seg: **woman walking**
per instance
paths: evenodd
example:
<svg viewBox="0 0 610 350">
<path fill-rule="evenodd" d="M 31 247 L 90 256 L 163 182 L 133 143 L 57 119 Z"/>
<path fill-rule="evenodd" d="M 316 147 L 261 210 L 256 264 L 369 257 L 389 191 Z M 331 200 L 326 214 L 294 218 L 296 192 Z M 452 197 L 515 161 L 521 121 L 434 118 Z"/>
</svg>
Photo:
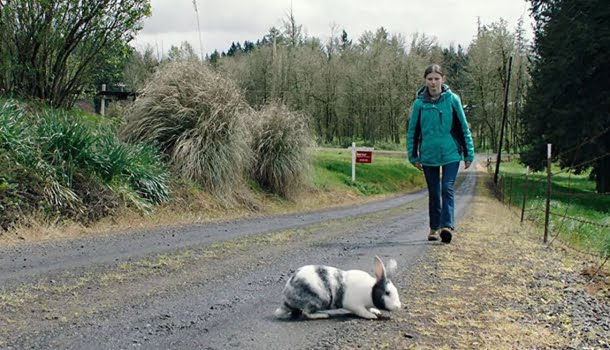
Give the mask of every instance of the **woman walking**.
<svg viewBox="0 0 610 350">
<path fill-rule="evenodd" d="M 465 168 L 469 168 L 474 158 L 474 150 L 473 141 L 460 99 L 444 82 L 444 75 L 439 65 L 434 64 L 427 67 L 424 73 L 425 85 L 419 89 L 413 106 L 407 134 L 407 149 L 409 161 L 420 170 L 424 172 L 429 194 L 429 210 L 430 230 L 428 240 L 433 241 L 440 240 L 444 243 L 451 243 L 455 227 L 454 218 L 454 184 L 458 172 L 460 161 L 464 160 Z"/>
</svg>

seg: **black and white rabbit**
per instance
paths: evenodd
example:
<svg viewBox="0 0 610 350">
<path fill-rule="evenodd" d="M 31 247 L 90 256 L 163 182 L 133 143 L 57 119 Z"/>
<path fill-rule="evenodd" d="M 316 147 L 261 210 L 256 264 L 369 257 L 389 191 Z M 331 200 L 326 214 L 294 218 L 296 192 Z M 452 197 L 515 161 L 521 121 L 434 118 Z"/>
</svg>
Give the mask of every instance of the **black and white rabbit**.
<svg viewBox="0 0 610 350">
<path fill-rule="evenodd" d="M 385 266 L 380 258 L 375 255 L 374 264 L 375 278 L 366 272 L 359 270 L 341 270 L 330 266 L 310 265 L 301 267 L 288 279 L 283 291 L 283 304 L 275 310 L 274 316 L 278 318 L 288 318 L 302 315 L 309 319 L 327 318 L 331 316 L 324 310 L 339 309 L 345 309 L 360 317 L 368 319 L 375 319 L 381 314 L 380 310 L 394 311 L 400 308 L 401 304 L 397 290 L 393 283 L 387 278 Z M 396 261 L 391 259 L 388 264 L 388 270 L 391 274 L 396 268 Z"/>
</svg>

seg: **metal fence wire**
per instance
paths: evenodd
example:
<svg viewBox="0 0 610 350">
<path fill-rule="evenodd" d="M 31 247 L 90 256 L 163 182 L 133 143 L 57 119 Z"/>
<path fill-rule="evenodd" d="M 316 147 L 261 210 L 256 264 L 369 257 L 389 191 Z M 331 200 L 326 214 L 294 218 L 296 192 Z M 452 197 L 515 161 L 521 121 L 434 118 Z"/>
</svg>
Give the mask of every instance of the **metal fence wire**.
<svg viewBox="0 0 610 350">
<path fill-rule="evenodd" d="M 574 198 L 601 198 L 610 196 L 610 193 L 589 193 L 575 192 L 572 175 L 575 169 L 579 168 L 610 156 L 610 152 L 590 159 L 575 165 L 573 161 L 571 166 L 558 172 L 552 173 L 550 167 L 552 157 L 551 152 L 551 146 L 549 146 L 547 171 L 548 175 L 545 183 L 532 184 L 529 180 L 529 170 L 524 174 L 522 190 L 523 194 L 520 205 L 520 213 L 521 223 L 525 220 L 536 222 L 543 221 L 545 232 L 544 242 L 547 243 L 546 235 L 549 230 L 549 221 L 555 224 L 552 240 L 548 243 L 550 247 L 556 240 L 564 246 L 576 252 L 604 260 L 599 269 L 610 259 L 610 249 L 601 253 L 595 253 L 581 249 L 558 237 L 563 232 L 566 222 L 572 222 L 577 223 L 581 226 L 586 225 L 605 230 L 610 229 L 610 222 L 598 222 L 568 214 L 572 208 Z M 514 202 L 520 199 L 513 197 L 513 181 L 516 177 L 502 174 L 495 186 L 495 193 L 499 200 L 507 203 L 512 212 Z M 527 196 L 537 192 L 532 189 L 542 189 L 531 186 L 543 185 L 547 188 L 546 193 L 546 205 L 526 208 Z M 551 185 L 553 177 L 568 173 L 567 191 L 553 191 Z M 578 159 L 580 151 L 584 145 L 593 141 L 610 130 L 610 127 L 588 140 L 561 153 L 564 154 L 574 152 L 573 160 Z M 550 200 L 552 196 L 562 196 L 568 199 L 561 211 L 550 210 Z M 534 212 L 544 213 L 545 217 L 526 215 Z M 492 168 L 491 159 L 488 159 L 486 166 L 489 172 Z"/>
</svg>

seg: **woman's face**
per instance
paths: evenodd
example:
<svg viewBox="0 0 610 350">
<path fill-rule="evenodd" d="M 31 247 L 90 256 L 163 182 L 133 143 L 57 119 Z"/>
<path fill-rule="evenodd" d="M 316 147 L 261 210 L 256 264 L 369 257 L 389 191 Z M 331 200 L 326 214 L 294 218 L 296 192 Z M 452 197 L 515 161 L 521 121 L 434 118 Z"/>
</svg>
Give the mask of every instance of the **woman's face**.
<svg viewBox="0 0 610 350">
<path fill-rule="evenodd" d="M 426 85 L 429 91 L 430 95 L 435 96 L 441 95 L 440 94 L 442 90 L 443 78 L 441 74 L 434 72 L 430 72 L 425 78 Z"/>
</svg>

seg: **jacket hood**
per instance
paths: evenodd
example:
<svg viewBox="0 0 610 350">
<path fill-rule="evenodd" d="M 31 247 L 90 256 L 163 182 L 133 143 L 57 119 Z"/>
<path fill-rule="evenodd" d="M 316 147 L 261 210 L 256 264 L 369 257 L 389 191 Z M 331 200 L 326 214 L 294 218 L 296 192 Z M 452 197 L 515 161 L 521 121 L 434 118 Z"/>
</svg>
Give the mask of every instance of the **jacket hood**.
<svg viewBox="0 0 610 350">
<path fill-rule="evenodd" d="M 430 96 L 427 87 L 424 85 L 418 89 L 416 93 L 417 99 L 421 99 L 425 102 L 434 102 Z M 446 94 L 451 92 L 451 90 L 447 84 L 443 84 L 442 87 L 441 97 Z M 437 101 L 441 99 L 439 97 L 439 99 Z"/>
</svg>

